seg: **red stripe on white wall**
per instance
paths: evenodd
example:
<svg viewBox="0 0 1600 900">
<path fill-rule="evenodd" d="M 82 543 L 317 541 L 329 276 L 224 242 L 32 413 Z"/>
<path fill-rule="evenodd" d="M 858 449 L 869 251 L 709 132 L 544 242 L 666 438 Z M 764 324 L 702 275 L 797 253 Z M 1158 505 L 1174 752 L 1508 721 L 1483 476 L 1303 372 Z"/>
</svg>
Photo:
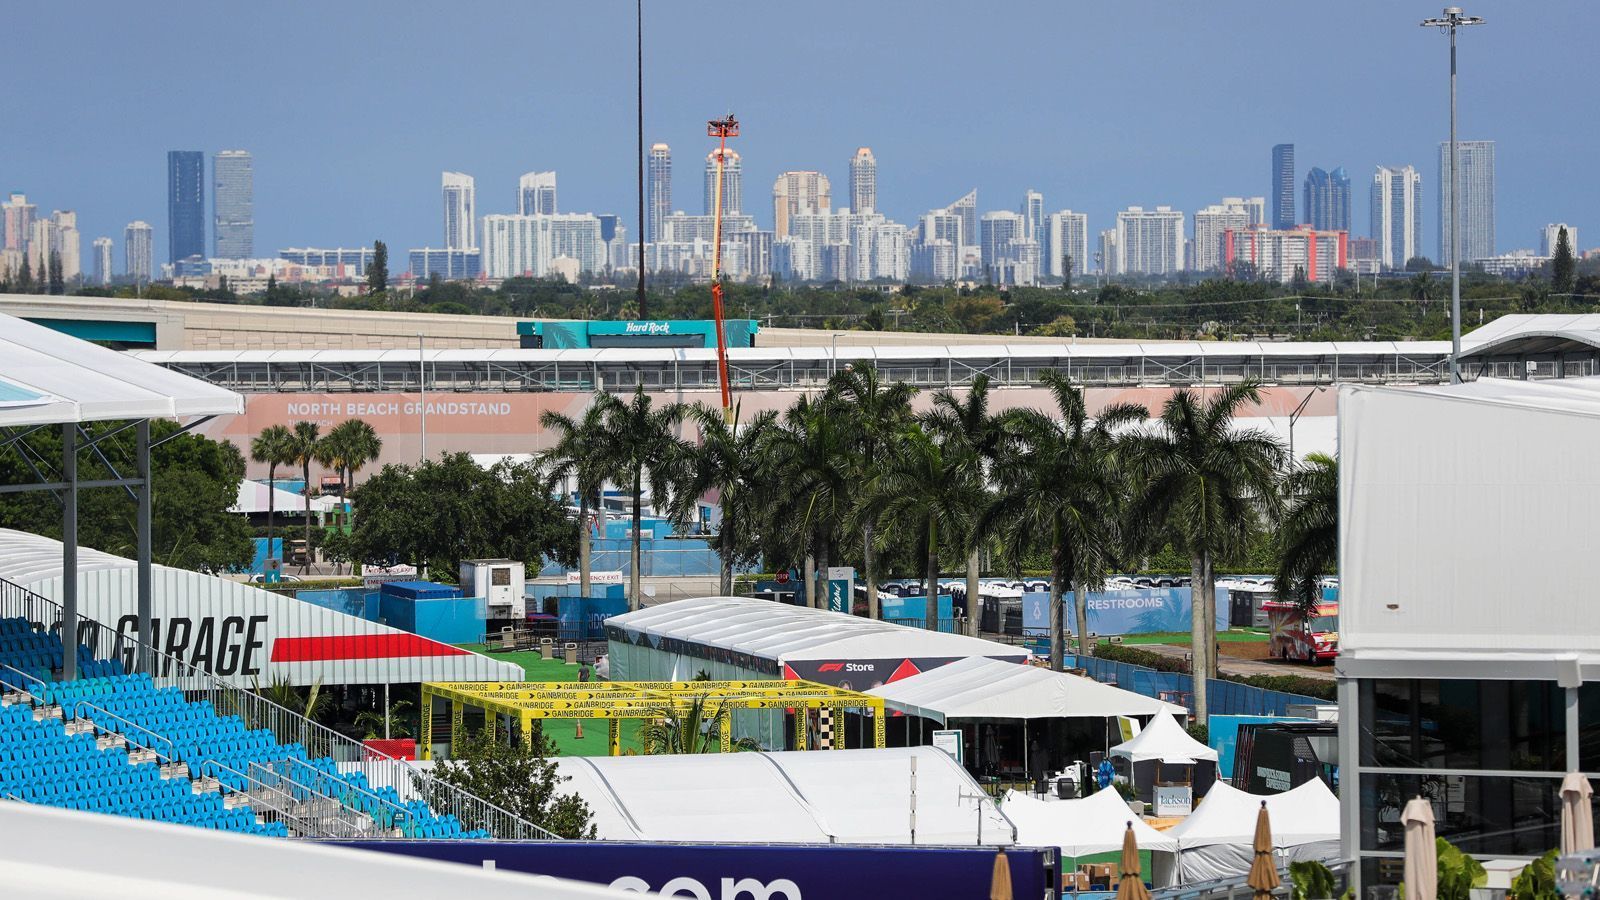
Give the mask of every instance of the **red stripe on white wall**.
<svg viewBox="0 0 1600 900">
<path fill-rule="evenodd" d="M 271 652 L 271 662 L 324 662 L 338 660 L 362 660 L 407 657 L 444 657 L 470 655 L 469 651 L 407 633 L 377 634 L 278 638 L 274 641 Z"/>
</svg>

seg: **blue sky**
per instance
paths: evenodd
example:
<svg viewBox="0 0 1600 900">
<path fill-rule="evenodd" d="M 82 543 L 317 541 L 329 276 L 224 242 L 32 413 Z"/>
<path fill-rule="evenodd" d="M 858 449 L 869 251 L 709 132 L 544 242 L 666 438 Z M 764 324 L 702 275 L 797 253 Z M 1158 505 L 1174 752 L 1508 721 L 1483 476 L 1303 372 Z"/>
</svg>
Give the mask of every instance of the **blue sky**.
<svg viewBox="0 0 1600 900">
<path fill-rule="evenodd" d="M 1377 163 L 1415 164 L 1424 175 L 1424 249 L 1435 249 L 1437 142 L 1446 136 L 1447 40 L 1415 23 L 1440 11 L 1438 3 L 1395 0 L 1215 0 L 1211 2 L 1012 0 L 991 4 L 889 0 L 807 0 L 803 3 L 646 0 L 646 134 L 674 147 L 676 207 L 698 212 L 706 119 L 734 110 L 744 124 L 745 206 L 771 227 L 770 183 L 779 170 L 819 168 L 832 177 L 837 204 L 847 203 L 847 159 L 858 145 L 872 146 L 879 162 L 879 209 L 902 222 L 977 187 L 981 209 L 1016 208 L 1026 188 L 1042 190 L 1048 208 L 1087 211 L 1093 231 L 1110 226 L 1117 208 L 1166 204 L 1191 212 L 1226 195 L 1265 195 L 1272 143 L 1294 141 L 1300 168 L 1345 166 L 1354 178 L 1353 231 L 1367 232 L 1366 186 Z M 460 169 L 477 177 L 479 214 L 513 211 L 517 175 L 535 169 L 557 169 L 563 211 L 622 212 L 632 231 L 635 205 L 632 1 L 187 3 L 16 4 L 6 10 L 8 88 L 0 93 L 0 191 L 24 191 L 43 209 L 76 208 L 84 237 L 115 235 L 136 217 L 155 225 L 158 261 L 166 261 L 165 151 L 246 148 L 255 154 L 258 256 L 292 245 L 349 246 L 384 238 L 394 249 L 440 243 L 439 171 Z M 1538 228 L 1553 220 L 1578 226 L 1583 247 L 1600 246 L 1600 180 L 1596 176 L 1592 2 L 1491 0 L 1468 7 L 1490 23 L 1462 33 L 1461 137 L 1497 140 L 1499 250 L 1537 246 Z"/>
</svg>

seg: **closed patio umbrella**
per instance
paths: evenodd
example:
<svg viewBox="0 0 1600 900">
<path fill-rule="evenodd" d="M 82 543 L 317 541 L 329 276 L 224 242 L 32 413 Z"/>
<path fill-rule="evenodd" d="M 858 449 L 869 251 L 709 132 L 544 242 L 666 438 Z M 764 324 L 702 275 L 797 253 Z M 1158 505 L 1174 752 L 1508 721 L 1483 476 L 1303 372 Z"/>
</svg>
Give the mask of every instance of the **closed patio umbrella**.
<svg viewBox="0 0 1600 900">
<path fill-rule="evenodd" d="M 1116 900 L 1150 900 L 1151 895 L 1142 878 L 1140 857 L 1135 834 L 1130 821 L 1124 835 L 1119 866 L 1119 880 L 1116 892 Z"/>
<path fill-rule="evenodd" d="M 989 900 L 1014 900 L 1009 864 L 1005 851 L 1002 847 L 997 853 L 994 864 Z"/>
<path fill-rule="evenodd" d="M 1425 799 L 1417 797 L 1407 803 L 1402 812 L 1401 820 L 1404 828 L 1405 859 L 1404 864 L 1405 900 L 1437 900 L 1437 850 L 1432 805 Z"/>
<path fill-rule="evenodd" d="M 1595 848 L 1592 801 L 1592 788 L 1587 778 L 1578 772 L 1570 772 L 1561 784 L 1561 825 L 1560 850 L 1563 855 L 1574 854 L 1591 850 Z"/>
<path fill-rule="evenodd" d="M 1266 802 L 1262 801 L 1258 814 L 1253 843 L 1253 859 L 1246 883 L 1253 889 L 1253 897 L 1260 898 L 1270 896 L 1273 890 L 1277 889 L 1281 883 L 1274 860 L 1274 847 Z"/>
</svg>

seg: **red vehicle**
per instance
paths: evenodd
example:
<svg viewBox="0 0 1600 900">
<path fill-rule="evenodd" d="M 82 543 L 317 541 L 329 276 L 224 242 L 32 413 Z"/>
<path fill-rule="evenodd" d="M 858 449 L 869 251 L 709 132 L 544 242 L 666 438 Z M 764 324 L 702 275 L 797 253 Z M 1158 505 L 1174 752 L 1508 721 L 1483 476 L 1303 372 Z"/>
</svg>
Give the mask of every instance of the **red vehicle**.
<svg viewBox="0 0 1600 900">
<path fill-rule="evenodd" d="M 1322 603 L 1315 606 L 1314 613 L 1308 622 L 1297 605 L 1280 601 L 1269 601 L 1262 604 L 1262 609 L 1268 613 L 1270 628 L 1270 657 L 1308 663 L 1330 662 L 1338 656 L 1338 620 L 1339 608 L 1337 603 Z"/>
</svg>

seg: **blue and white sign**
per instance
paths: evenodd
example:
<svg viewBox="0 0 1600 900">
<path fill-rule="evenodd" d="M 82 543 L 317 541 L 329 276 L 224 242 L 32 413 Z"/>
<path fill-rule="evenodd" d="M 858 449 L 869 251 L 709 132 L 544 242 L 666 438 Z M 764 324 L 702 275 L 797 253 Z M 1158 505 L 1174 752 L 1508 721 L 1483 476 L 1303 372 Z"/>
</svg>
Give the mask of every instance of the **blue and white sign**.
<svg viewBox="0 0 1600 900">
<path fill-rule="evenodd" d="M 1087 601 L 1089 630 L 1102 635 L 1118 635 L 1189 631 L 1191 627 L 1191 590 L 1187 587 L 1173 588 L 1133 589 L 1089 593 Z M 1045 633 L 1049 627 L 1049 593 L 1029 592 L 1023 595 L 1023 629 L 1025 633 Z M 1070 631 L 1077 631 L 1073 594 L 1068 592 L 1063 597 L 1065 628 Z"/>
<path fill-rule="evenodd" d="M 828 589 L 828 609 L 835 612 L 850 613 L 855 581 L 855 569 L 851 567 L 829 567 L 827 571 Z"/>
</svg>

